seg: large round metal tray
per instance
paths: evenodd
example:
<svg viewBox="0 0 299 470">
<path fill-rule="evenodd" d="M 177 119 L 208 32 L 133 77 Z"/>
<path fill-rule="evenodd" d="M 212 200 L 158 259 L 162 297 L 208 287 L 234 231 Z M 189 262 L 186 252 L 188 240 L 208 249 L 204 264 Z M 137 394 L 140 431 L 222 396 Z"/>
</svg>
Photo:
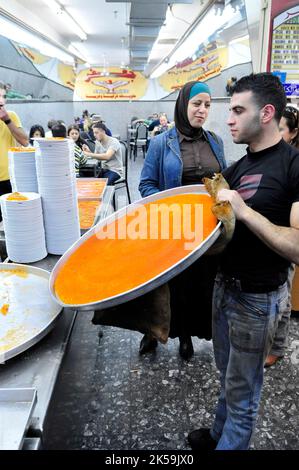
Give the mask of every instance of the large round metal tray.
<svg viewBox="0 0 299 470">
<path fill-rule="evenodd" d="M 166 270 L 162 272 L 157 276 L 131 290 L 122 293 L 112 297 L 107 298 L 98 302 L 77 305 L 65 304 L 57 297 L 54 288 L 55 281 L 58 273 L 61 268 L 74 251 L 79 247 L 101 227 L 135 210 L 137 206 L 179 194 L 208 194 L 204 185 L 192 185 L 174 188 L 157 193 L 139 200 L 130 205 L 123 208 L 111 215 L 101 221 L 87 232 L 76 242 L 71 246 L 59 260 L 52 271 L 50 277 L 50 290 L 54 299 L 62 306 L 78 310 L 97 310 L 115 306 L 140 296 L 148 292 L 165 283 L 182 271 L 188 267 L 208 250 L 216 240 L 220 234 L 221 230 L 221 223 L 219 222 L 215 228 L 205 240 L 186 256 Z"/>
<path fill-rule="evenodd" d="M 23 352 L 36 343 L 41 339 L 54 327 L 55 321 L 63 308 L 56 301 L 52 299 L 49 290 L 49 272 L 39 268 L 20 264 L 10 263 L 0 263 L 0 361 L 1 363 Z M 10 305 L 6 316 L 1 312 L 1 308 L 6 304 Z"/>
</svg>

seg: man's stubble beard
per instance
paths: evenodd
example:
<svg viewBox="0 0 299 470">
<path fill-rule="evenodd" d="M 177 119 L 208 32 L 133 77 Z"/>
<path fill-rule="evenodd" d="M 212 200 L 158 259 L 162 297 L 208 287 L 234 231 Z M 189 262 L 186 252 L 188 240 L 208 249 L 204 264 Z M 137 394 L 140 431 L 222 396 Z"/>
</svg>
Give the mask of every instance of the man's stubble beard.
<svg viewBox="0 0 299 470">
<path fill-rule="evenodd" d="M 259 139 L 261 132 L 261 127 L 259 119 L 259 114 L 258 114 L 253 118 L 252 118 L 250 122 L 249 121 L 247 125 L 245 130 L 237 137 L 234 139 L 233 137 L 233 142 L 237 144 L 245 144 L 249 145 Z"/>
</svg>

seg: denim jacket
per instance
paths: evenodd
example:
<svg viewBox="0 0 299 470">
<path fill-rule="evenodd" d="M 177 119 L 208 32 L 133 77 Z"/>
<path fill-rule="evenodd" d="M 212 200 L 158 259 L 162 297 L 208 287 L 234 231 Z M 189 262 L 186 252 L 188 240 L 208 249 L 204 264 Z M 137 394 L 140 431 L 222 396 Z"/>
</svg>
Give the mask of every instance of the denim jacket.
<svg viewBox="0 0 299 470">
<path fill-rule="evenodd" d="M 173 128 L 157 136 L 151 140 L 142 171 L 141 178 L 139 186 L 139 190 L 142 196 L 145 197 L 163 190 L 174 188 L 182 185 L 183 161 L 182 163 L 178 134 L 176 128 Z M 203 131 L 217 160 L 222 171 L 227 166 L 225 161 L 223 143 L 219 136 L 217 135 L 218 143 L 209 131 Z"/>
</svg>

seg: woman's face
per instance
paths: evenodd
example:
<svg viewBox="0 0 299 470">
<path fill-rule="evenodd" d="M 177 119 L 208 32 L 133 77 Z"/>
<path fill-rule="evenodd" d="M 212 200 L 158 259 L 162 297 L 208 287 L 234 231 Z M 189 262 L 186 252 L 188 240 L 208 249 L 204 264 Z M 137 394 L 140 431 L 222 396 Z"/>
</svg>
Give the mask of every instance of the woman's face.
<svg viewBox="0 0 299 470">
<path fill-rule="evenodd" d="M 34 138 L 38 138 L 42 137 L 40 130 L 35 130 L 35 132 L 34 132 L 32 137 Z"/>
<path fill-rule="evenodd" d="M 280 133 L 284 141 L 290 144 L 291 142 L 296 136 L 298 132 L 298 129 L 294 129 L 293 131 L 290 131 L 289 127 L 288 127 L 286 118 L 284 117 L 282 117 L 280 121 L 279 126 Z"/>
<path fill-rule="evenodd" d="M 159 121 L 160 121 L 160 125 L 163 126 L 167 126 L 168 120 L 167 122 L 167 117 L 165 116 L 160 116 Z"/>
<path fill-rule="evenodd" d="M 79 136 L 80 135 L 78 130 L 74 129 L 71 129 L 69 133 L 69 137 L 75 142 L 78 140 Z"/>
<path fill-rule="evenodd" d="M 208 116 L 210 107 L 211 99 L 210 95 L 207 93 L 199 93 L 190 99 L 188 103 L 187 111 L 187 115 L 190 125 L 195 128 L 201 128 Z"/>
</svg>

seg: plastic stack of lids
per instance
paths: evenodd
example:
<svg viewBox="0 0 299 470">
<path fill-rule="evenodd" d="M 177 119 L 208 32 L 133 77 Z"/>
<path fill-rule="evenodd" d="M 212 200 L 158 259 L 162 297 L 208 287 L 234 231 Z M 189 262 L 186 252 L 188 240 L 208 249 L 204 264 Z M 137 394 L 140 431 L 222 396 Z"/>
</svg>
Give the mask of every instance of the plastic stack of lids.
<svg viewBox="0 0 299 470">
<path fill-rule="evenodd" d="M 36 166 L 38 186 L 38 191 L 42 197 L 42 201 L 46 239 L 46 245 L 49 253 L 59 255 L 63 254 L 74 242 L 80 238 L 80 227 L 78 210 L 74 154 L 74 143 L 70 139 L 58 138 L 37 139 L 36 154 Z"/>
<path fill-rule="evenodd" d="M 10 179 L 12 186 L 12 191 L 27 192 L 38 192 L 37 178 L 36 174 L 35 155 L 35 148 L 21 148 L 11 148 L 8 153 L 9 163 L 9 169 Z"/>
<path fill-rule="evenodd" d="M 0 197 L 7 252 L 9 259 L 15 262 L 24 263 L 31 263 L 42 259 L 47 256 L 47 252 L 46 248 L 41 199 L 40 194 L 29 192 L 20 193 L 16 192 L 3 195 Z"/>
</svg>

